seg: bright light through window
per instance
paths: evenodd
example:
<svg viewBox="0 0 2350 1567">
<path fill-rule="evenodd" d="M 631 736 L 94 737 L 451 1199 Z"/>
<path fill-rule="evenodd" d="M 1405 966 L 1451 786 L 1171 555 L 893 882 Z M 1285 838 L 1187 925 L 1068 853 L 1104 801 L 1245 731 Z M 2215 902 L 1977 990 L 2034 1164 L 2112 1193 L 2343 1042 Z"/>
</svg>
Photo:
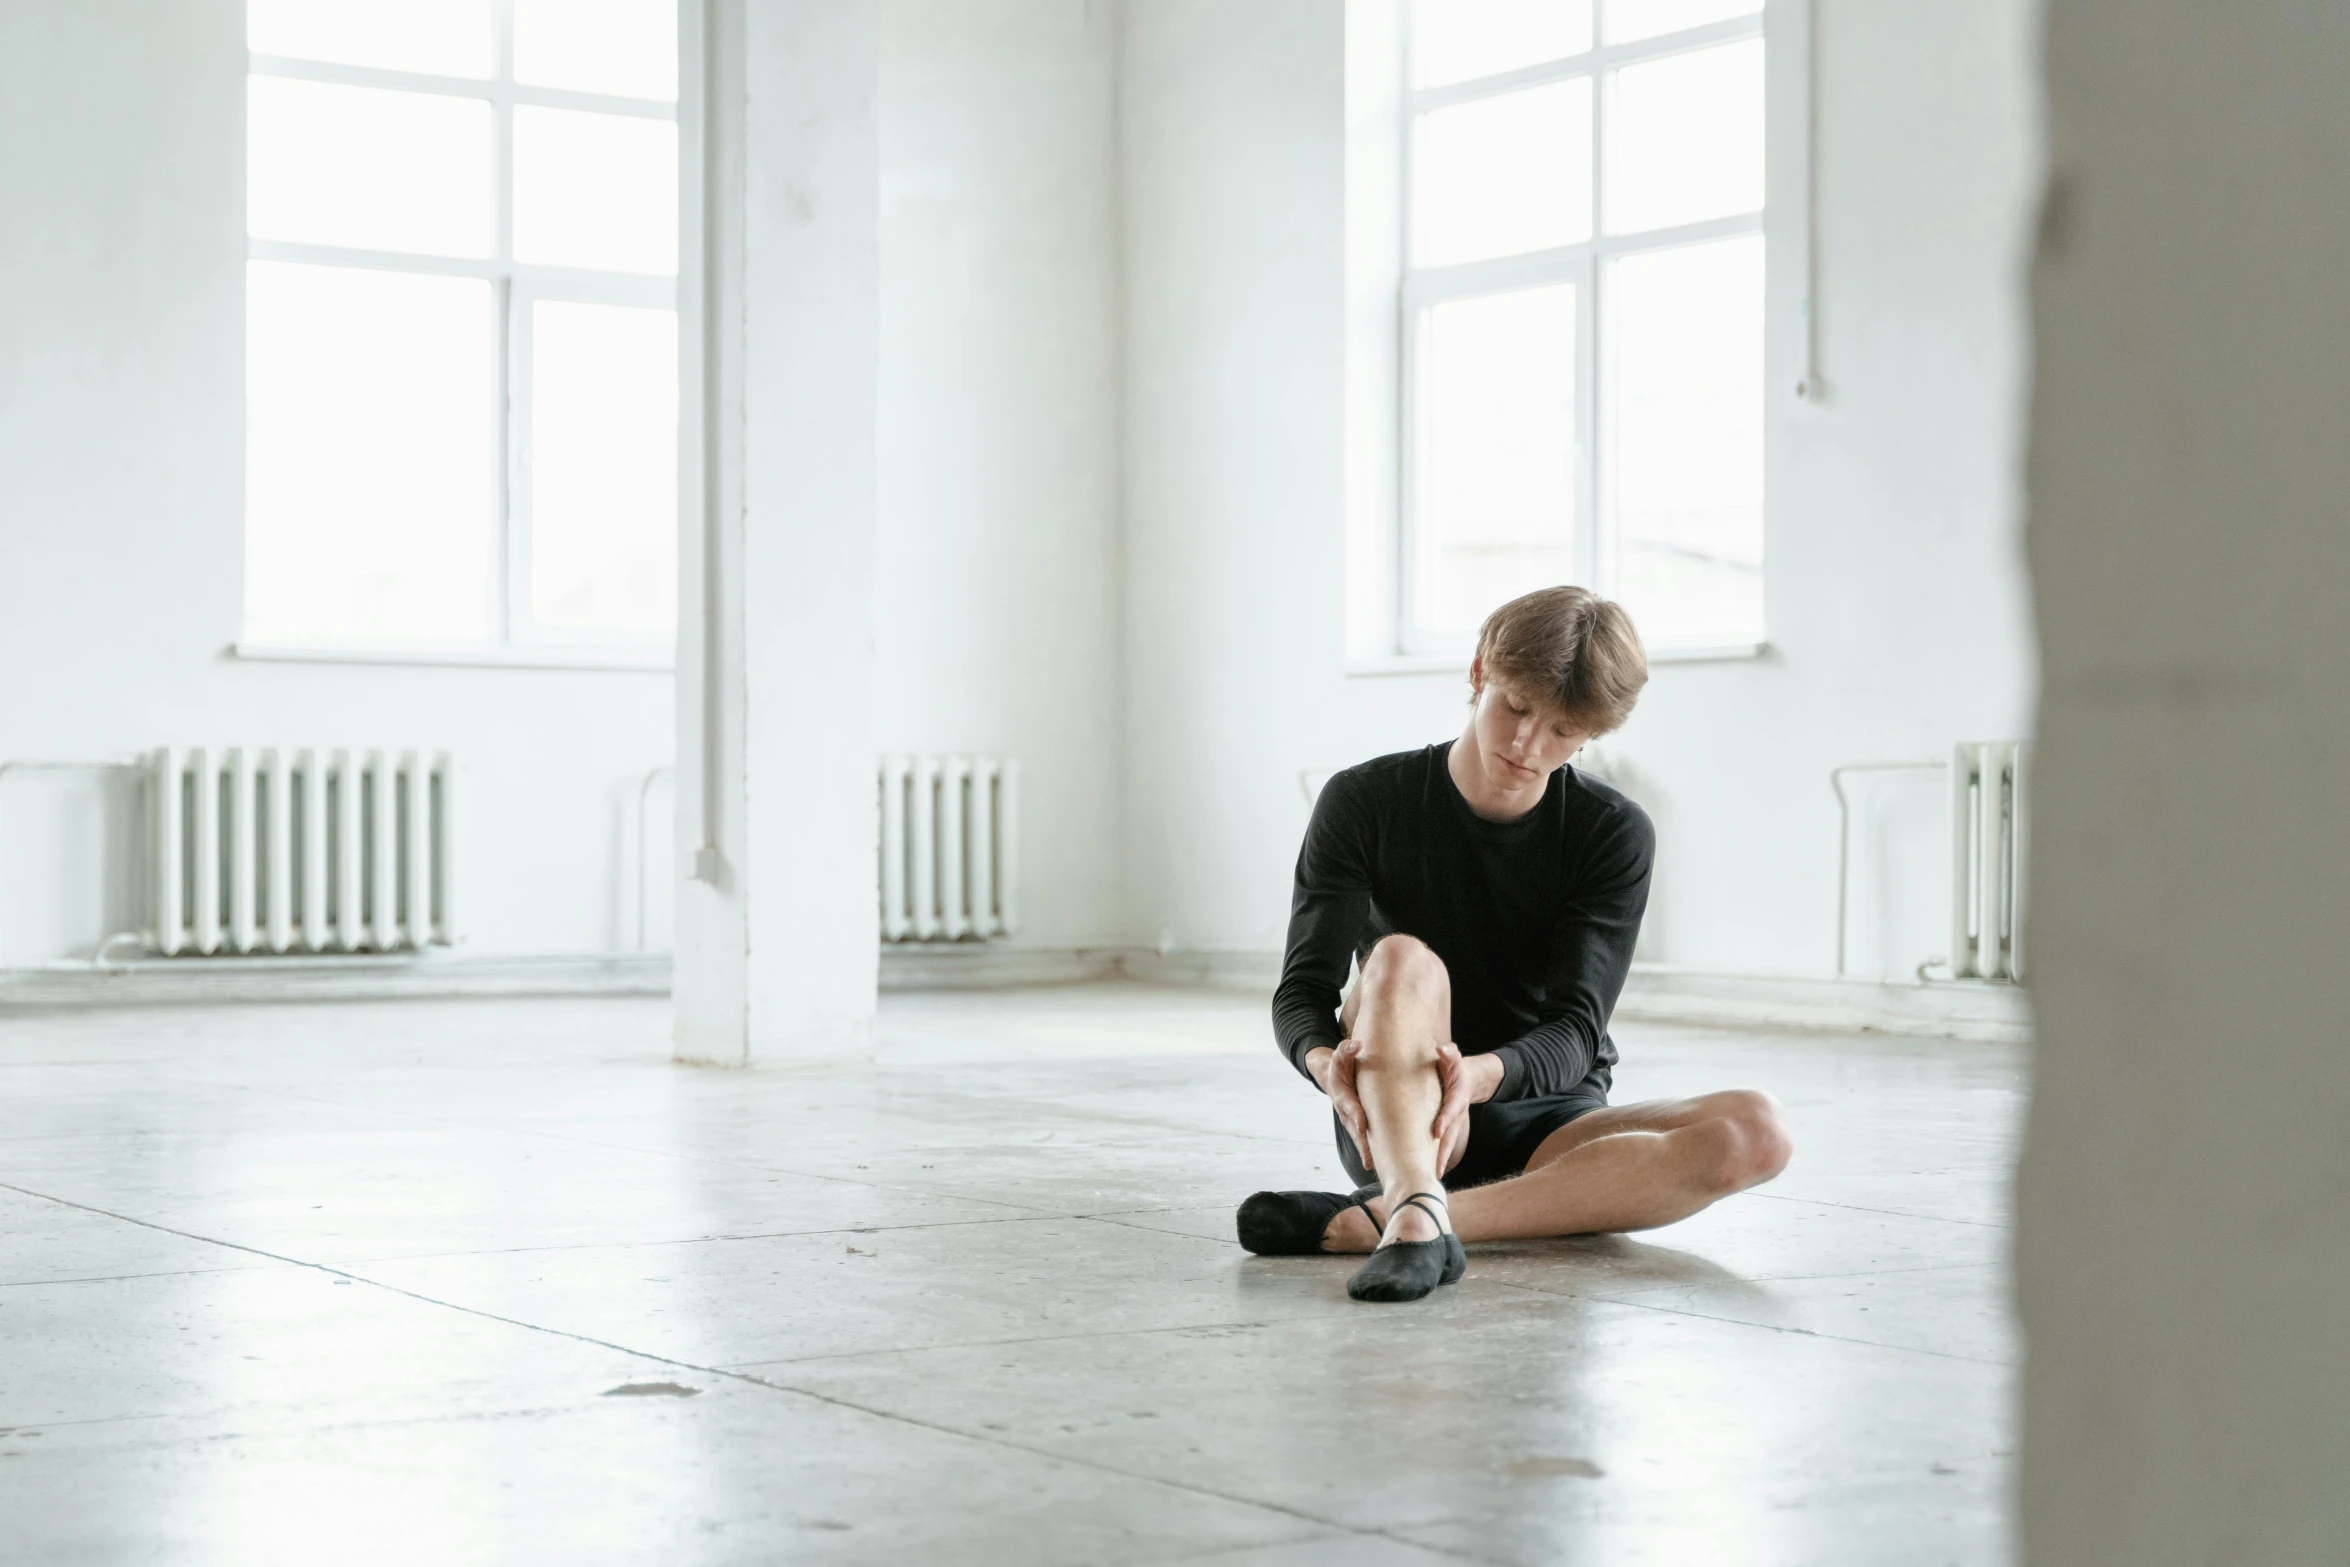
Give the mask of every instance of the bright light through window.
<svg viewBox="0 0 2350 1567">
<path fill-rule="evenodd" d="M 678 186 L 676 0 L 248 0 L 248 234 L 246 637 L 262 644 L 666 645 L 675 618 Z"/>
<path fill-rule="evenodd" d="M 248 90 L 248 228 L 255 239 L 487 259 L 495 249 L 494 127 L 491 106 L 482 100 L 255 75 Z"/>
<path fill-rule="evenodd" d="M 1590 0 L 1445 0 L 1420 6 L 1415 18 L 1414 81 L 1418 87 L 1431 88 L 1527 67 L 1587 51 L 1592 45 L 1592 10 Z"/>
<path fill-rule="evenodd" d="M 676 560 L 673 502 L 677 476 L 676 317 L 671 311 L 540 300 L 533 310 L 531 362 L 535 388 L 529 457 L 532 605 L 537 623 L 548 626 L 665 632 L 675 614 Z M 646 526 L 646 517 L 672 518 L 666 528 Z"/>
<path fill-rule="evenodd" d="M 676 0 L 513 0 L 516 80 L 528 85 L 669 102 L 676 97 L 678 70 Z"/>
<path fill-rule="evenodd" d="M 1429 309 L 1425 355 L 1427 415 L 1424 484 L 1434 616 L 1442 625 L 1472 625 L 1528 582 L 1560 582 L 1572 576 L 1575 458 L 1576 287 L 1566 284 L 1440 302 Z"/>
<path fill-rule="evenodd" d="M 524 105 L 514 109 L 515 255 L 520 262 L 673 276 L 677 257 L 677 141 L 674 123 Z"/>
<path fill-rule="evenodd" d="M 434 75 L 487 78 L 493 74 L 495 44 L 492 0 L 247 0 L 248 47 L 256 54 Z"/>
<path fill-rule="evenodd" d="M 1496 604 L 1538 587 L 1576 581 L 1623 600 L 1652 644 L 1758 642 L 1763 636 L 1764 51 L 1759 0 L 1599 0 L 1598 9 L 1564 0 L 1417 0 L 1413 13 L 1408 190 L 1406 449 L 1403 649 L 1454 649 Z"/>
<path fill-rule="evenodd" d="M 1644 634 L 1662 641 L 1689 641 L 1762 624 L 1763 242 L 1756 234 L 1703 244 L 1627 255 L 1608 262 L 1602 289 L 1607 305 L 1609 422 L 1616 589 L 1638 612 Z"/>
<path fill-rule="evenodd" d="M 247 620 L 249 635 L 265 641 L 418 637 L 480 641 L 493 632 L 496 549 L 496 336 L 491 284 L 481 280 L 255 260 L 249 263 L 248 332 Z"/>
</svg>

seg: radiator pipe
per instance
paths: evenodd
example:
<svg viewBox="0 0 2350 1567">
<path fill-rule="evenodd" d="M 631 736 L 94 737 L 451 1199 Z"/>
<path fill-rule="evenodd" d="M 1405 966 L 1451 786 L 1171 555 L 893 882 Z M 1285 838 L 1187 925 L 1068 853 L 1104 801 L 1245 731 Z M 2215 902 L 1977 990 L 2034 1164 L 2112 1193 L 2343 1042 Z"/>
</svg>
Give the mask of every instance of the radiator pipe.
<svg viewBox="0 0 2350 1567">
<path fill-rule="evenodd" d="M 140 758 L 126 760 L 38 759 L 12 759 L 0 762 L 0 785 L 11 772 L 53 771 L 84 771 L 143 770 L 146 764 Z M 89 961 L 91 966 L 102 966 L 105 953 L 110 947 L 124 940 L 144 940 L 146 933 L 128 932 L 111 935 L 101 942 L 94 957 Z M 5 848 L 5 836 L 0 834 L 0 850 Z M 8 884 L 5 877 L 0 877 L 0 888 Z"/>
<path fill-rule="evenodd" d="M 1943 769 L 1950 765 L 1946 760 L 1917 761 L 1867 762 L 1841 765 L 1830 770 L 1829 780 L 1838 804 L 1839 826 L 1835 976 L 1841 980 L 1847 974 L 1848 879 L 1850 803 L 1843 786 L 1844 775 L 1855 772 Z"/>
<path fill-rule="evenodd" d="M 637 800 L 636 934 L 635 951 L 648 950 L 647 896 L 649 883 L 648 862 L 648 826 L 650 793 L 663 775 L 674 775 L 673 765 L 664 764 L 648 771 L 640 782 Z"/>
</svg>

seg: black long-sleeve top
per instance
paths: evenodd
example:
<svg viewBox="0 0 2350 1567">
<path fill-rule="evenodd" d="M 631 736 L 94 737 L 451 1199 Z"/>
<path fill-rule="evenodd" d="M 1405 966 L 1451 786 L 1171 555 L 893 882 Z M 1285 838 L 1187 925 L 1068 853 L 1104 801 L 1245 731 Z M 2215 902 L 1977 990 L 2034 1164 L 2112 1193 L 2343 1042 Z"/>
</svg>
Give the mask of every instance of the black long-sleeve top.
<svg viewBox="0 0 2350 1567">
<path fill-rule="evenodd" d="M 1302 1075 L 1308 1051 L 1343 1039 L 1336 1014 L 1351 963 L 1389 934 L 1408 934 L 1429 945 L 1450 974 L 1453 1039 L 1464 1053 L 1496 1052 L 1504 1061 L 1496 1101 L 1566 1093 L 1587 1086 L 1605 1095 L 1617 1056 L 1607 1024 L 1627 974 L 1647 898 L 1655 847 L 1647 813 L 1616 790 L 1565 765 L 1554 773 L 1538 806 L 1517 820 L 1497 823 L 1475 816 L 1449 775 L 1450 742 L 1378 758 L 1334 774 L 1318 797 L 1298 859 L 1283 973 L 1272 1004 L 1277 1042 Z"/>
</svg>

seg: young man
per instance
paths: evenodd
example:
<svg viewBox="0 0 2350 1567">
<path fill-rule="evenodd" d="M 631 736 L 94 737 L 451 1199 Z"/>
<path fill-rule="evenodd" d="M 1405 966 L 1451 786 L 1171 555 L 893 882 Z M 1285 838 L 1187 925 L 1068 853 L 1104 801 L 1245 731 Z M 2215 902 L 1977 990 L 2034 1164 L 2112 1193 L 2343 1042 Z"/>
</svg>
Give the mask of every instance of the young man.
<svg viewBox="0 0 2350 1567">
<path fill-rule="evenodd" d="M 1357 1300 L 1416 1300 L 1465 1270 L 1464 1242 L 1646 1229 L 1673 1222 L 1780 1172 L 1791 1151 L 1776 1101 L 1751 1089 L 1609 1107 L 1615 1050 L 1607 1029 L 1646 906 L 1654 833 L 1645 812 L 1617 791 L 1564 765 L 1586 741 L 1622 726 L 1647 679 L 1645 656 L 1623 608 L 1578 587 L 1533 592 L 1496 610 L 1483 626 L 1470 672 L 1473 713 L 1459 740 L 1369 761 L 1332 776 L 1317 802 L 1298 861 L 1285 965 L 1272 1009 L 1280 1048 L 1332 1100 L 1340 1155 L 1357 1193 L 1257 1192 L 1238 1211 L 1240 1242 L 1257 1254 L 1373 1253 L 1348 1284 Z M 1341 1002 L 1351 959 L 1360 973 Z"/>
</svg>

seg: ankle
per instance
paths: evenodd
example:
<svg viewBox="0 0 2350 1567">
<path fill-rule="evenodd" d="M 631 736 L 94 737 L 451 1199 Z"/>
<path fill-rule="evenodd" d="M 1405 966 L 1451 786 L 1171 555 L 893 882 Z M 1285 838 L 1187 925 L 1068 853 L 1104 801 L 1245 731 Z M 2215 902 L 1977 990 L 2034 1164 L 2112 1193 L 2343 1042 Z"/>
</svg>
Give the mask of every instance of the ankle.
<svg viewBox="0 0 2350 1567">
<path fill-rule="evenodd" d="M 1438 1216 L 1443 1212 L 1444 1191 L 1441 1185 L 1432 1182 L 1425 1185 L 1404 1188 L 1377 1201 L 1382 1212 L 1381 1243 L 1422 1242 L 1437 1239 L 1449 1230 L 1449 1221 Z M 1415 1193 L 1427 1193 L 1436 1200 L 1431 1204 L 1416 1203 L 1406 1200 Z M 1438 1214 L 1428 1212 L 1429 1205 L 1438 1208 Z"/>
<path fill-rule="evenodd" d="M 1389 1214 L 1384 1197 L 1373 1197 L 1366 1200 L 1376 1213 L 1376 1219 L 1366 1218 L 1363 1207 L 1349 1206 L 1332 1217 L 1325 1231 L 1323 1245 L 1325 1251 L 1362 1253 L 1375 1249 L 1382 1239 Z"/>
</svg>

